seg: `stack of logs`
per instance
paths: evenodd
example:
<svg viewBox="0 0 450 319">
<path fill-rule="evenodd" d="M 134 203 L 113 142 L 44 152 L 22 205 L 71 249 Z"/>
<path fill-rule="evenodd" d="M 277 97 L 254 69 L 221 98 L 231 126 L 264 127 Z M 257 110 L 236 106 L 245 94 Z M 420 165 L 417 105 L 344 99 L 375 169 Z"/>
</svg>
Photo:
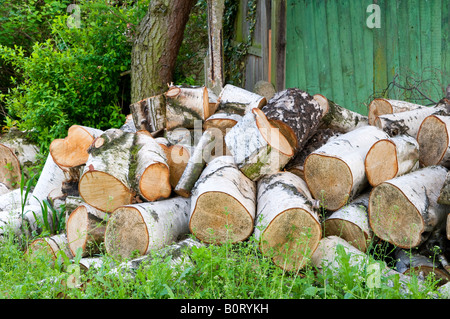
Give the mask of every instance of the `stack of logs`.
<svg viewBox="0 0 450 319">
<path fill-rule="evenodd" d="M 355 113 L 318 94 L 313 96 L 297 88 L 288 88 L 270 98 L 227 84 L 218 97 L 205 87 L 180 87 L 171 85 L 164 94 L 147 98 L 131 105 L 132 113 L 123 127 L 104 131 L 75 125 L 69 129 L 67 138 L 52 141 L 46 163 L 25 211 L 39 212 L 39 200 L 47 199 L 57 209 L 64 204 L 66 213 L 65 233 L 35 240 L 27 249 L 32 250 L 43 243 L 52 253 L 62 249 L 70 256 L 92 257 L 103 252 L 127 258 L 135 254 L 144 255 L 184 239 L 190 234 L 205 245 L 244 241 L 252 235 L 258 240 L 261 253 L 271 257 L 276 265 L 290 271 L 297 271 L 312 261 L 318 267 L 329 257 L 331 249 L 339 243 L 362 254 L 367 252 L 371 243 L 386 242 L 396 247 L 396 271 L 405 274 L 411 271 L 433 272 L 445 282 L 450 278 L 448 262 L 450 226 L 448 217 L 450 201 L 450 104 L 445 98 L 432 108 L 397 100 L 377 99 L 370 102 L 368 116 Z M 1 180 L 7 190 L 0 201 L 2 213 L 1 222 L 11 224 L 19 234 L 20 215 L 6 204 L 15 203 L 10 177 Z M 23 170 L 28 152 L 5 142 L 1 147 L 10 148 L 12 154 L 4 155 L 4 163 L 14 163 L 8 173 Z M 39 225 L 29 217 L 28 232 L 39 231 Z"/>
</svg>

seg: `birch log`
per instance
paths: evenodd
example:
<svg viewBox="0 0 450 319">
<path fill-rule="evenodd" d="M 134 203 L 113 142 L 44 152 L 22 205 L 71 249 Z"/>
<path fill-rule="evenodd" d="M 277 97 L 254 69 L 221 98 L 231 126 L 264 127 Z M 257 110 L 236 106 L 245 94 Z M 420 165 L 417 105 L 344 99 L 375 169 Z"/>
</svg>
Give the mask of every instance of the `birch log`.
<svg viewBox="0 0 450 319">
<path fill-rule="evenodd" d="M 44 216 L 41 206 L 31 205 L 25 205 L 24 207 L 11 210 L 0 211 L 0 238 L 6 235 L 10 230 L 14 235 L 18 239 L 21 243 L 23 238 L 28 239 L 37 234 L 38 235 L 42 233 L 44 222 Z M 47 215 L 47 222 L 51 230 L 53 230 L 53 216 L 51 210 Z"/>
<path fill-rule="evenodd" d="M 147 255 L 153 250 L 160 249 L 172 243 L 180 240 L 189 233 L 189 229 L 188 224 L 189 220 L 190 198 L 175 197 L 154 202 L 147 202 L 122 206 L 116 209 L 111 215 L 108 221 L 105 234 L 105 245 L 107 253 L 125 258 L 131 257 L 132 253 L 137 251 L 141 255 Z"/>
<path fill-rule="evenodd" d="M 446 205 L 450 205 L 450 171 L 448 174 L 447 172 L 446 178 L 442 187 L 440 191 L 439 196 L 437 200 L 438 203 L 441 204 Z"/>
<path fill-rule="evenodd" d="M 213 159 L 203 171 L 192 191 L 189 228 L 192 234 L 203 242 L 212 243 L 238 242 L 247 239 L 253 232 L 256 209 L 256 188 L 255 183 L 243 175 L 234 162 L 232 156 L 223 156 Z"/>
<path fill-rule="evenodd" d="M 64 172 L 53 160 L 53 159 L 50 153 L 47 157 L 46 161 L 35 187 L 34 188 L 29 199 L 29 203 L 33 205 L 39 205 L 42 201 L 47 200 L 50 193 L 55 189 L 61 189 L 62 185 L 66 178 Z"/>
<path fill-rule="evenodd" d="M 183 172 L 174 190 L 177 195 L 185 197 L 190 197 L 192 189 L 202 172 L 207 162 L 210 160 L 212 151 L 215 146 L 215 136 L 209 131 L 205 131 L 200 139 L 188 161 L 186 167 Z"/>
<path fill-rule="evenodd" d="M 217 156 L 230 155 L 229 151 L 226 146 L 225 141 L 225 137 L 229 130 L 237 124 L 241 120 L 242 116 L 237 114 L 229 113 L 215 113 L 204 121 L 203 129 L 211 131 L 215 136 L 215 141 L 216 145 L 213 156 Z"/>
<path fill-rule="evenodd" d="M 430 115 L 423 120 L 419 128 L 417 135 L 417 140 L 419 144 L 419 160 L 421 165 L 424 166 L 441 165 L 446 167 L 450 167 L 450 116 Z"/>
<path fill-rule="evenodd" d="M 372 126 L 364 126 L 339 136 L 330 140 L 307 157 L 304 164 L 304 172 L 305 180 L 314 198 L 322 201 L 327 210 L 335 211 L 342 207 L 360 193 L 368 186 L 365 170 L 364 161 L 367 153 L 374 143 L 389 136 L 385 132 Z"/>
<path fill-rule="evenodd" d="M 29 193 L 27 198 L 25 198 L 26 190 L 27 189 L 23 189 L 23 191 L 19 188 L 18 188 L 2 195 L 0 195 L 0 211 L 10 211 L 20 209 L 23 203 L 25 206 L 29 202 L 31 194 Z"/>
<path fill-rule="evenodd" d="M 189 146 L 185 145 L 178 144 L 174 145 L 170 145 L 166 151 L 167 163 L 169 166 L 170 178 L 170 184 L 173 189 L 177 186 L 183 174 L 186 169 L 187 165 L 194 150 L 194 147 Z"/>
<path fill-rule="evenodd" d="M 104 240 L 104 236 L 106 228 L 107 214 L 94 208 L 88 204 L 84 203 L 71 212 L 71 213 L 66 223 L 66 232 L 68 243 L 68 247 L 73 256 L 77 256 L 78 251 L 80 251 L 82 257 L 91 256 L 95 254 L 99 254 L 101 251 L 100 247 Z"/>
<path fill-rule="evenodd" d="M 373 233 L 369 226 L 368 211 L 367 212 L 368 207 L 369 193 L 366 193 L 359 196 L 347 205 L 329 215 L 325 220 L 323 224 L 324 232 L 324 236 L 337 236 L 343 238 L 350 244 L 362 252 L 366 252 L 369 244 L 373 237 Z"/>
<path fill-rule="evenodd" d="M 49 151 L 55 164 L 59 166 L 63 170 L 79 166 L 85 164 L 88 159 L 89 155 L 87 151 L 94 140 L 104 132 L 101 130 L 89 127 L 77 125 L 72 125 L 68 130 L 68 135 L 63 139 L 56 139 L 51 142 L 49 149 Z"/>
<path fill-rule="evenodd" d="M 445 220 L 448 213 L 445 206 L 437 203 L 438 196 L 446 177 L 447 169 L 441 166 L 430 166 L 412 172 L 407 174 L 384 182 L 373 188 L 370 195 L 368 211 L 370 225 L 376 236 L 398 247 L 405 248 L 417 247 L 422 243 L 435 231 L 441 231 L 445 224 Z"/>
<path fill-rule="evenodd" d="M 207 3 L 208 31 L 208 50 L 207 59 L 208 63 L 207 67 L 206 78 L 209 87 L 215 94 L 219 94 L 225 84 L 224 72 L 223 29 L 223 18 L 225 6 L 225 0 L 208 0 Z"/>
<path fill-rule="evenodd" d="M 251 112 L 246 114 L 227 134 L 225 137 L 226 146 L 232 155 L 239 169 L 249 178 L 254 181 L 258 180 L 262 176 L 266 174 L 276 173 L 284 167 L 294 155 L 294 151 L 288 141 L 280 131 L 279 129 L 270 124 L 263 111 L 255 107 Z"/>
<path fill-rule="evenodd" d="M 419 159 L 420 149 L 419 144 L 416 139 L 408 135 L 399 135 L 393 137 L 377 141 L 369 150 L 365 159 L 365 170 L 368 181 L 371 186 L 376 186 L 382 182 L 392 179 L 418 169 L 419 167 Z"/>
<path fill-rule="evenodd" d="M 358 128 L 368 125 L 368 117 L 355 112 L 345 108 L 328 99 L 324 96 L 320 94 L 315 94 L 313 97 L 320 105 L 322 109 L 322 113 L 321 126 L 319 127 L 325 128 L 329 128 L 342 133 L 346 133 Z"/>
<path fill-rule="evenodd" d="M 161 130 L 165 128 L 166 116 L 166 102 L 164 93 L 159 95 L 153 96 L 137 102 L 130 105 L 130 109 L 133 119 L 133 121 L 137 131 L 141 130 L 145 130 L 149 132 L 155 132 Z"/>
<path fill-rule="evenodd" d="M 323 111 L 320 104 L 311 96 L 306 92 L 296 88 L 290 88 L 276 93 L 274 97 L 261 109 L 269 120 L 274 121 L 273 125 L 277 126 L 288 140 L 291 141 L 291 145 L 295 152 L 303 148 L 311 136 L 315 134 L 319 126 L 322 116 Z"/>
<path fill-rule="evenodd" d="M 257 210 L 254 234 L 259 243 L 259 248 L 263 254 L 270 256 L 276 265 L 288 271 L 295 271 L 301 269 L 308 263 L 322 236 L 322 231 L 315 201 L 312 197 L 305 182 L 298 176 L 289 172 L 281 172 L 271 175 L 266 175 L 257 182 Z"/>
<path fill-rule="evenodd" d="M 2 183 L 9 189 L 13 189 L 18 188 L 23 171 L 25 178 L 30 178 L 27 167 L 28 168 L 37 163 L 37 155 L 39 152 L 39 148 L 33 143 L 28 140 L 25 133 L 14 129 L 12 129 L 0 138 L 0 183 Z"/>
<path fill-rule="evenodd" d="M 50 236 L 36 239 L 30 243 L 25 253 L 32 258 L 39 255 L 41 253 L 48 255 L 54 263 L 59 258 L 63 259 L 59 254 L 63 254 L 70 259 L 74 257 L 68 248 L 68 243 L 67 238 L 65 234 L 58 234 Z"/>
<path fill-rule="evenodd" d="M 79 192 L 84 201 L 98 210 L 106 212 L 111 212 L 118 207 L 123 205 L 130 204 L 135 193 L 129 178 L 130 160 L 133 151 L 136 134 L 124 132 L 118 129 L 109 129 L 96 139 L 90 148 L 88 160 L 82 174 L 79 184 Z"/>
<path fill-rule="evenodd" d="M 378 116 L 386 114 L 399 113 L 403 112 L 417 109 L 425 107 L 425 106 L 409 102 L 399 100 L 379 98 L 376 98 L 370 102 L 369 106 L 368 115 L 368 121 L 369 125 L 374 125 L 375 121 Z"/>
<path fill-rule="evenodd" d="M 211 110 L 208 97 L 208 91 L 206 87 L 189 88 L 174 86 L 170 86 L 168 91 L 165 93 L 166 101 L 166 121 L 165 128 L 168 130 L 172 130 L 179 127 L 188 128 L 195 128 L 195 122 L 203 123 L 203 121 L 213 114 L 215 110 Z"/>
<path fill-rule="evenodd" d="M 155 140 L 155 139 L 145 134 L 137 134 L 135 144 L 137 151 L 135 161 L 132 161 L 130 166 L 131 174 L 135 176 L 136 183 L 135 187 L 140 195 L 147 201 L 154 201 L 160 199 L 169 197 L 172 190 L 170 183 L 170 173 L 165 152 L 161 146 Z"/>
<path fill-rule="evenodd" d="M 222 90 L 219 95 L 215 113 L 232 113 L 237 114 L 243 116 L 248 113 L 252 111 L 253 108 L 261 109 L 267 102 L 266 98 L 260 95 L 230 84 L 226 84 Z"/>
</svg>

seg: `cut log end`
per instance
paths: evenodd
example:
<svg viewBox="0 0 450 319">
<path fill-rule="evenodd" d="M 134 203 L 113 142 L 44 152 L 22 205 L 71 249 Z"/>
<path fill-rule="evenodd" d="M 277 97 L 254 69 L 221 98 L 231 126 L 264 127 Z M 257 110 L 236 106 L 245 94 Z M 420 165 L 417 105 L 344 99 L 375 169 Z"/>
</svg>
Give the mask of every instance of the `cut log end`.
<svg viewBox="0 0 450 319">
<path fill-rule="evenodd" d="M 298 208 L 294 208 L 279 214 L 269 225 L 264 232 L 261 238 L 260 249 L 262 253 L 271 256 L 275 264 L 284 269 L 290 271 L 294 271 L 303 268 L 309 261 L 309 259 L 317 247 L 322 235 L 321 227 L 317 220 L 310 213 L 303 209 Z"/>
<path fill-rule="evenodd" d="M 245 207 L 241 203 L 231 196 L 225 193 L 212 191 L 203 193 L 198 197 L 195 208 L 191 217 L 189 225 L 190 231 L 200 240 L 206 243 L 212 243 L 217 244 L 229 242 L 238 242 L 247 239 L 253 231 L 254 222 L 252 217 Z"/>
<path fill-rule="evenodd" d="M 366 233 L 358 226 L 351 222 L 341 219 L 335 218 L 337 219 L 327 219 L 324 223 L 324 237 L 333 236 L 337 236 L 346 240 L 350 244 L 359 250 L 363 252 L 367 251 L 368 241 L 368 237 Z"/>
<path fill-rule="evenodd" d="M 396 153 L 396 148 L 395 144 L 391 141 L 387 139 L 384 139 L 377 142 L 372 146 L 367 155 L 365 161 L 365 165 L 366 175 L 369 182 L 372 186 L 376 186 L 382 182 L 393 178 L 397 175 L 398 169 L 398 165 Z"/>
<path fill-rule="evenodd" d="M 111 212 L 120 206 L 130 204 L 132 200 L 133 196 L 128 187 L 127 187 L 115 177 L 106 173 L 99 171 L 91 171 L 85 173 L 81 178 L 79 184 L 79 193 L 85 202 L 98 209 L 105 212 Z M 103 186 L 107 184 L 107 187 Z"/>
<path fill-rule="evenodd" d="M 313 153 L 306 158 L 304 168 L 304 176 L 313 197 L 318 200 L 322 201 L 326 208 L 330 210 L 337 210 L 346 204 L 349 199 L 348 195 L 351 191 L 353 183 L 353 178 L 351 170 L 346 163 L 339 158 Z"/>
<path fill-rule="evenodd" d="M 385 99 L 381 98 L 377 98 L 379 99 L 374 99 L 369 105 L 368 118 L 368 122 L 370 125 L 374 125 L 375 123 L 376 118 L 380 115 L 389 114 L 393 113 L 393 109 L 391 104 Z"/>
<path fill-rule="evenodd" d="M 442 160 L 447 151 L 449 143 L 449 136 L 446 123 L 442 121 L 439 117 L 432 115 L 425 118 L 420 127 L 417 136 L 417 140 L 419 144 L 419 162 L 424 166 L 438 165 Z"/>
<path fill-rule="evenodd" d="M 139 181 L 139 187 L 141 195 L 148 201 L 154 201 L 160 199 L 169 197 L 171 193 L 172 189 L 170 183 L 170 178 L 169 167 L 163 163 L 156 163 L 147 167 L 143 173 Z"/>
<path fill-rule="evenodd" d="M 417 246 L 421 241 L 421 235 L 424 229 L 424 222 L 419 211 L 405 196 L 402 191 L 392 184 L 386 183 L 382 183 L 373 189 L 370 195 L 369 204 L 369 223 L 375 234 L 380 238 L 402 248 L 409 248 Z"/>
<path fill-rule="evenodd" d="M 21 174 L 21 169 L 19 160 L 10 148 L 0 143 L 0 182 L 7 186 L 10 190 L 18 187 L 18 183 L 20 182 Z"/>
</svg>

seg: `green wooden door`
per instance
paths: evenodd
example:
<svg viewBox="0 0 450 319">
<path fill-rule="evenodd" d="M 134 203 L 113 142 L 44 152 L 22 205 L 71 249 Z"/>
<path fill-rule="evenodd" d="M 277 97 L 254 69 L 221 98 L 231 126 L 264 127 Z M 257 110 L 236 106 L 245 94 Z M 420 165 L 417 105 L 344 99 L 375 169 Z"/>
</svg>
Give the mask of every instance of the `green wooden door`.
<svg viewBox="0 0 450 319">
<path fill-rule="evenodd" d="M 450 0 L 288 0 L 286 18 L 286 87 L 297 87 L 305 90 L 312 94 L 320 93 L 339 104 L 362 114 L 367 114 L 367 106 L 373 98 L 382 96 L 392 98 L 409 100 L 417 103 L 426 104 L 431 103 L 420 94 L 422 93 L 437 101 L 444 96 L 443 90 L 450 82 L 450 52 L 448 45 Z M 379 6 L 380 27 L 371 28 L 367 21 L 372 21 L 374 11 L 368 10 L 368 6 L 375 3 Z M 394 79 L 399 86 L 410 87 L 418 86 L 419 90 L 403 90 L 392 84 Z"/>
</svg>

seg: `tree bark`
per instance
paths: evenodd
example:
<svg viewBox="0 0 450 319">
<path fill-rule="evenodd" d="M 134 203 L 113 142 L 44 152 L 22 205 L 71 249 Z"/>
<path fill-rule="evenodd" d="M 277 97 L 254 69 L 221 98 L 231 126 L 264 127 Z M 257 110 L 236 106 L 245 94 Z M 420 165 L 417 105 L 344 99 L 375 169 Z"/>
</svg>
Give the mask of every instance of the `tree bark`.
<svg viewBox="0 0 450 319">
<path fill-rule="evenodd" d="M 203 171 L 192 191 L 190 217 L 189 227 L 192 234 L 203 242 L 210 243 L 224 243 L 229 242 L 233 243 L 245 240 L 253 233 L 256 205 L 256 186 L 251 180 L 245 177 L 237 167 L 231 156 L 221 156 L 212 160 Z"/>
<path fill-rule="evenodd" d="M 385 132 L 372 126 L 367 125 L 344 134 L 330 140 L 307 157 L 304 164 L 304 173 L 305 179 L 312 194 L 315 199 L 323 201 L 326 209 L 334 211 L 340 208 L 350 201 L 364 189 L 368 184 L 365 172 L 364 161 L 367 153 L 374 143 L 381 139 L 389 137 Z"/>
<path fill-rule="evenodd" d="M 315 201 L 312 197 L 305 182 L 299 177 L 289 172 L 281 172 L 271 175 L 266 175 L 257 182 L 257 210 L 254 235 L 259 242 L 259 247 L 262 253 L 271 257 L 275 264 L 288 271 L 297 271 L 306 265 L 322 237 L 322 231 Z"/>
<path fill-rule="evenodd" d="M 445 219 L 448 213 L 445 206 L 438 204 L 437 200 L 447 174 L 447 169 L 441 166 L 429 166 L 384 182 L 380 184 L 372 189 L 369 201 L 369 222 L 376 236 L 392 244 L 402 248 L 409 248 L 416 247 L 423 243 L 433 232 L 442 230 L 445 225 Z"/>
<path fill-rule="evenodd" d="M 144 130 L 151 132 L 155 132 L 161 130 L 165 128 L 166 116 L 166 102 L 164 93 L 154 96 L 143 99 L 130 105 L 130 109 L 133 119 L 133 121 L 137 131 Z"/>
<path fill-rule="evenodd" d="M 370 149 L 365 159 L 365 169 L 367 178 L 370 185 L 374 187 L 383 182 L 410 172 L 419 168 L 419 154 L 420 150 L 419 145 L 415 138 L 408 135 L 400 135 L 377 141 Z"/>
<path fill-rule="evenodd" d="M 215 111 L 217 113 L 228 113 L 237 114 L 243 116 L 247 113 L 251 112 L 252 108 L 258 108 L 260 109 L 267 104 L 266 98 L 257 94 L 236 86 L 227 83 L 219 95 Z"/>
<path fill-rule="evenodd" d="M 420 105 L 404 101 L 380 98 L 378 98 L 371 101 L 369 105 L 368 116 L 369 125 L 374 125 L 377 117 L 381 115 L 387 114 L 398 113 L 417 109 L 425 107 L 425 106 Z"/>
<path fill-rule="evenodd" d="M 424 166 L 441 165 L 446 167 L 450 167 L 450 116 L 430 115 L 424 119 L 419 128 L 417 135 L 417 140 L 419 144 L 419 160 L 421 165 Z"/>
<path fill-rule="evenodd" d="M 148 202 L 122 206 L 116 209 L 111 215 L 107 224 L 105 236 L 105 245 L 107 253 L 116 256 L 120 256 L 124 258 L 129 258 L 135 250 L 141 255 L 149 254 L 153 250 L 160 249 L 174 242 L 182 239 L 182 237 L 189 233 L 189 229 L 188 224 L 189 220 L 190 198 L 175 197 L 154 202 Z"/>
<path fill-rule="evenodd" d="M 51 258 L 53 262 L 56 262 L 59 257 L 60 252 L 70 259 L 74 257 L 71 253 L 68 247 L 68 243 L 66 234 L 58 234 L 54 235 L 36 239 L 29 244 L 25 253 L 32 256 L 36 256 L 39 258 L 40 253 L 48 254 Z"/>
<path fill-rule="evenodd" d="M 139 23 L 137 34 L 133 44 L 131 58 L 131 102 L 134 103 L 142 100 L 150 96 L 154 96 L 164 93 L 168 83 L 171 83 L 173 76 L 173 71 L 180 46 L 182 42 L 185 26 L 188 20 L 190 12 L 196 1 L 194 0 L 156 0 L 150 2 L 147 14 Z"/>
<path fill-rule="evenodd" d="M 225 83 L 224 74 L 223 29 L 223 16 L 225 7 L 224 0 L 207 0 L 208 20 L 208 29 L 209 45 L 207 59 L 208 57 L 207 78 L 207 86 L 217 95 L 219 95 Z"/>
<path fill-rule="evenodd" d="M 440 191 L 439 197 L 438 197 L 437 201 L 439 204 L 450 205 L 450 171 L 448 174 L 447 172 L 446 178 L 442 187 Z"/>
</svg>

